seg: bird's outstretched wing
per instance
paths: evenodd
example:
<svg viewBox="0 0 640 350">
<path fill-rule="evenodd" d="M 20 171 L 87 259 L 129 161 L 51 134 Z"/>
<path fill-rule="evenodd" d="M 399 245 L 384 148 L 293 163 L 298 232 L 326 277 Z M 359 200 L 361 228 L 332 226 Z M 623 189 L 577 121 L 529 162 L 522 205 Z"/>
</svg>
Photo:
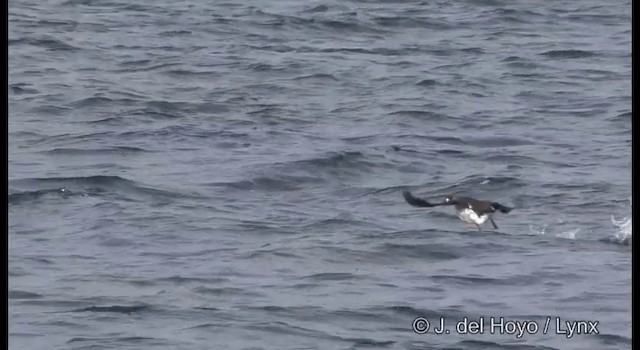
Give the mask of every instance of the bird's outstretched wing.
<svg viewBox="0 0 640 350">
<path fill-rule="evenodd" d="M 438 204 L 431 203 L 423 199 L 414 197 L 409 191 L 403 191 L 403 196 L 407 203 L 408 203 L 413 206 L 420 207 L 434 207 L 440 205 Z"/>
<path fill-rule="evenodd" d="M 491 204 L 493 208 L 494 208 L 498 211 L 502 212 L 503 213 L 509 213 L 512 209 L 513 208 L 503 205 L 499 204 L 501 203 L 492 202 Z"/>
<path fill-rule="evenodd" d="M 497 212 L 508 213 L 513 209 L 495 202 L 491 202 L 489 206 L 483 205 L 474 205 L 474 209 L 477 213 L 478 215 L 489 214 Z"/>
</svg>

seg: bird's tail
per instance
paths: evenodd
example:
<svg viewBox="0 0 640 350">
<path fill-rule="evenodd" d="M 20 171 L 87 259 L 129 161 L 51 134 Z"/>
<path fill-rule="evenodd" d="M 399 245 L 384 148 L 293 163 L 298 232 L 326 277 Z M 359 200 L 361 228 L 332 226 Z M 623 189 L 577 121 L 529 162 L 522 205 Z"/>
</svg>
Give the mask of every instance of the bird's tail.
<svg viewBox="0 0 640 350">
<path fill-rule="evenodd" d="M 492 203 L 492 206 L 498 210 L 503 213 L 509 213 L 513 208 L 503 205 L 502 205 L 498 203 Z"/>
</svg>

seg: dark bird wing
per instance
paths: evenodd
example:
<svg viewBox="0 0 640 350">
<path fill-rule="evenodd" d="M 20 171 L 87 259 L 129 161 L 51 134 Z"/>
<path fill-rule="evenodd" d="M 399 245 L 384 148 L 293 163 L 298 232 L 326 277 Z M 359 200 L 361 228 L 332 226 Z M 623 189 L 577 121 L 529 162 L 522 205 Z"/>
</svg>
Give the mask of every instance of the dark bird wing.
<svg viewBox="0 0 640 350">
<path fill-rule="evenodd" d="M 404 190 L 403 195 L 403 196 L 407 203 L 408 203 L 413 206 L 420 207 L 434 207 L 440 205 L 438 204 L 431 203 L 423 199 L 414 197 L 410 192 Z"/>
<path fill-rule="evenodd" d="M 491 205 L 497 211 L 499 211 L 503 213 L 508 213 L 513 209 L 495 202 L 492 202 Z"/>
</svg>

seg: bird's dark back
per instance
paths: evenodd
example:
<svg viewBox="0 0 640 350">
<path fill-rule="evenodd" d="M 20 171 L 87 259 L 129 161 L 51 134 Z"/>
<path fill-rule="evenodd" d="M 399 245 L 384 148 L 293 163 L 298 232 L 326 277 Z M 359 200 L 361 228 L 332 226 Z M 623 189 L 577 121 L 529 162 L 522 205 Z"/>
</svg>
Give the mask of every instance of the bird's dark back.
<svg viewBox="0 0 640 350">
<path fill-rule="evenodd" d="M 468 208 L 470 204 L 474 211 L 481 212 L 488 211 L 492 204 L 488 201 L 478 200 L 473 198 L 467 197 L 457 197 L 456 209 L 463 209 Z"/>
</svg>

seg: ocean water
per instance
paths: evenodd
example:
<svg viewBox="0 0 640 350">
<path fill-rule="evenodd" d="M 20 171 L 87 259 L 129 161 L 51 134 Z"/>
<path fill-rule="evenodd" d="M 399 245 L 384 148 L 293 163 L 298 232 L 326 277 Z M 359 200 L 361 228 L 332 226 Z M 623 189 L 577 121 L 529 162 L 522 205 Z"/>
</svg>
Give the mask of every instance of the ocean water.
<svg viewBox="0 0 640 350">
<path fill-rule="evenodd" d="M 631 1 L 457 1 L 209 1 L 13 0 L 9 2 L 9 348 L 18 349 L 625 349 L 631 348 Z M 457 219 L 452 207 L 414 208 L 403 201 L 403 189 L 435 202 L 452 193 L 492 200 L 515 208 L 481 231 Z M 435 333 L 443 319 L 447 333 Z M 422 334 L 425 319 L 431 326 Z"/>
</svg>

